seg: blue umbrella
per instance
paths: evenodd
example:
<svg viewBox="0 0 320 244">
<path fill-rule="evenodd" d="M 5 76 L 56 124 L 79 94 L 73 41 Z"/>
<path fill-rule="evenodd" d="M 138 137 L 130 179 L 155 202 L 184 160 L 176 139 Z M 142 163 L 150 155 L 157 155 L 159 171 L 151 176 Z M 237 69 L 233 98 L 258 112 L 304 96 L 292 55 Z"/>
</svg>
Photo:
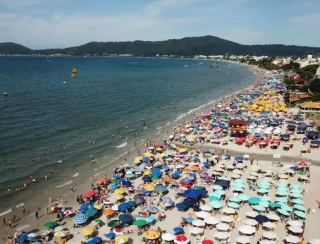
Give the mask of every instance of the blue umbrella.
<svg viewBox="0 0 320 244">
<path fill-rule="evenodd" d="M 131 208 L 131 205 L 128 203 L 123 203 L 118 206 L 119 211 L 125 211 Z"/>
<path fill-rule="evenodd" d="M 112 189 L 115 189 L 119 187 L 119 186 L 115 184 L 110 186 Z"/>
<path fill-rule="evenodd" d="M 147 221 L 148 223 L 152 223 L 155 219 L 155 218 L 151 216 L 152 217 L 149 217 Z"/>
<path fill-rule="evenodd" d="M 145 182 L 151 182 L 152 181 L 151 177 L 147 176 L 145 176 L 141 179 Z"/>
<path fill-rule="evenodd" d="M 27 237 L 27 240 L 30 241 L 34 242 L 38 242 L 38 239 L 34 237 Z"/>
<path fill-rule="evenodd" d="M 231 155 L 230 154 L 226 154 L 225 157 L 227 158 L 231 158 Z"/>
<path fill-rule="evenodd" d="M 186 218 L 186 220 L 188 223 L 192 223 L 194 220 L 194 218 Z"/>
<path fill-rule="evenodd" d="M 112 177 L 115 179 L 120 179 L 120 177 L 116 175 Z"/>
<path fill-rule="evenodd" d="M 157 192 L 163 192 L 167 190 L 167 188 L 166 187 L 161 185 L 157 185 L 154 190 Z"/>
<path fill-rule="evenodd" d="M 179 227 L 176 227 L 172 230 L 176 233 L 183 233 L 183 229 Z"/>
<path fill-rule="evenodd" d="M 16 241 L 19 242 L 23 242 L 27 240 L 29 238 L 26 236 L 24 236 L 20 238 Z"/>
<path fill-rule="evenodd" d="M 176 208 L 181 209 L 186 209 L 187 207 L 187 205 L 183 203 L 178 203 L 177 205 L 176 203 Z"/>
<path fill-rule="evenodd" d="M 156 207 L 152 206 L 150 206 L 146 208 L 148 210 L 152 213 L 157 213 L 159 211 Z"/>
<path fill-rule="evenodd" d="M 81 209 L 85 209 L 89 208 L 90 205 L 88 204 L 84 204 L 80 206 Z"/>
<path fill-rule="evenodd" d="M 196 200 L 194 199 L 187 198 L 186 201 L 185 199 L 183 203 L 187 205 L 192 205 L 196 203 Z"/>
<path fill-rule="evenodd" d="M 170 197 L 163 197 L 162 200 L 163 202 L 168 201 L 172 201 Z"/>
<path fill-rule="evenodd" d="M 143 194 L 147 195 L 152 193 L 152 191 L 144 191 Z"/>
<path fill-rule="evenodd" d="M 133 184 L 129 181 L 125 181 L 121 183 L 123 184 L 121 185 L 126 186 L 131 186 Z"/>
<path fill-rule="evenodd" d="M 128 178 L 133 178 L 135 175 L 131 173 L 129 173 L 124 176 Z"/>
<path fill-rule="evenodd" d="M 109 233 L 105 235 L 107 238 L 113 238 L 117 235 L 114 233 Z"/>
<path fill-rule="evenodd" d="M 84 214 L 80 214 L 82 213 L 78 214 L 74 217 L 74 222 L 78 224 L 84 224 L 87 220 L 88 219 L 86 215 Z"/>
<path fill-rule="evenodd" d="M 119 216 L 119 220 L 124 223 L 130 223 L 133 219 L 132 215 L 128 214 L 123 214 Z"/>
<path fill-rule="evenodd" d="M 242 162 L 243 160 L 243 158 L 241 157 L 235 157 L 235 160 L 239 162 Z"/>
<path fill-rule="evenodd" d="M 170 168 L 167 166 L 163 166 L 164 171 L 165 170 L 169 170 Z"/>
<path fill-rule="evenodd" d="M 160 177 L 161 176 L 161 172 L 157 170 L 153 171 L 152 170 L 151 176 Z"/>
<path fill-rule="evenodd" d="M 101 242 L 102 240 L 102 238 L 100 237 L 95 237 L 91 240 L 97 243 Z"/>
<path fill-rule="evenodd" d="M 137 170 L 143 172 L 145 171 L 145 168 L 140 167 L 139 166 Z"/>
<path fill-rule="evenodd" d="M 205 162 L 203 164 L 205 167 L 209 167 L 211 165 L 209 163 Z"/>
<path fill-rule="evenodd" d="M 91 240 L 87 242 L 85 243 L 87 244 L 96 244 L 96 242 L 92 240 Z"/>
<path fill-rule="evenodd" d="M 268 222 L 269 220 L 269 218 L 265 216 L 261 215 L 258 215 L 254 218 L 259 222 Z"/>
</svg>

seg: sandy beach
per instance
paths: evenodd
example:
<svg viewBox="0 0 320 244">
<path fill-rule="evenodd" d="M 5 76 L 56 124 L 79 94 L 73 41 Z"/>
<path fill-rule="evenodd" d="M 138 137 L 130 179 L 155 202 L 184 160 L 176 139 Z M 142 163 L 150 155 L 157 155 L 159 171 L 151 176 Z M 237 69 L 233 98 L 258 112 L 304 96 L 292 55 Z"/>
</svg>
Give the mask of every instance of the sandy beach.
<svg viewBox="0 0 320 244">
<path fill-rule="evenodd" d="M 244 160 L 242 164 L 248 169 L 241 170 L 240 178 L 246 181 L 243 192 L 251 197 L 260 197 L 256 191 L 250 190 L 248 178 L 252 172 L 253 165 L 261 169 L 257 176 L 256 183 L 262 178 L 266 169 L 272 168 L 275 175 L 280 171 L 280 164 L 273 164 L 279 159 L 274 159 L 274 154 L 281 154 L 281 161 L 282 167 L 287 169 L 295 165 L 297 161 L 305 160 L 306 162 L 313 161 L 309 169 L 310 175 L 309 184 L 298 181 L 298 175 L 295 173 L 287 179 L 287 184 L 299 184 L 304 193 L 302 197 L 304 207 L 310 208 L 312 212 L 306 217 L 303 238 L 307 241 L 320 237 L 316 230 L 319 219 L 318 202 L 318 186 L 320 180 L 317 176 L 320 172 L 320 168 L 316 165 L 320 164 L 318 149 L 312 149 L 310 153 L 300 153 L 300 149 L 305 146 L 301 143 L 304 135 L 297 135 L 293 148 L 286 152 L 280 147 L 276 150 L 265 148 L 261 149 L 258 145 L 249 148 L 244 145 L 239 146 L 235 143 L 229 143 L 225 146 L 208 143 L 197 143 L 189 146 L 178 141 L 172 141 L 175 146 L 176 150 L 171 150 L 167 147 L 164 153 L 175 156 L 179 154 L 179 148 L 189 148 L 188 156 L 193 157 L 190 153 L 194 150 L 204 151 L 215 150 L 218 154 L 223 150 L 223 154 L 231 154 L 231 160 L 225 160 L 223 156 L 215 166 L 208 167 L 207 175 L 211 176 L 219 165 L 222 170 L 221 177 L 225 177 L 230 180 L 231 185 L 222 197 L 226 199 L 236 196 L 232 189 L 235 181 L 231 179 L 232 172 L 227 170 L 224 165 L 228 165 L 230 169 L 235 157 L 242 156 L 246 154 L 254 158 L 252 166 L 249 160 Z M 106 176 L 109 180 L 114 176 L 113 169 L 120 164 L 126 164 L 120 158 L 99 172 L 91 179 L 78 186 L 74 186 L 75 190 L 71 193 L 69 185 L 65 186 L 67 193 L 62 195 L 64 203 L 58 198 L 59 204 L 63 204 L 67 208 L 75 211 L 79 209 L 79 205 L 76 200 L 77 196 L 91 190 L 91 183 Z M 36 220 L 34 213 L 30 212 L 25 216 L 21 213 L 16 216 L 22 220 L 13 224 L 12 230 L 7 226 L 2 226 L 0 234 L 7 241 L 8 236 L 13 236 L 18 228 L 24 225 L 31 225 L 25 232 L 33 234 L 45 229 L 44 224 L 54 220 L 54 215 L 46 214 L 43 207 L 39 212 L 40 219 Z M 179 226 L 181 218 L 191 217 L 197 219 L 196 212 L 190 207 L 186 212 L 178 211 L 176 207 L 171 210 L 165 210 L 161 201 L 158 207 L 159 212 L 164 212 L 166 217 L 163 221 L 158 221 L 149 228 L 156 231 L 158 227 L 172 234 L 174 228 Z M 239 232 L 239 227 L 245 225 L 247 211 L 252 211 L 252 206 L 247 202 L 243 202 L 242 206 L 237 210 L 238 218 L 234 225 L 234 229 L 230 228 L 229 243 L 237 243 L 236 238 L 242 236 Z M 81 232 L 81 228 L 73 228 L 74 223 L 73 218 L 64 217 L 64 227 L 68 230 L 72 238 L 66 243 L 80 243 L 87 240 Z M 106 216 L 98 213 L 94 219 L 100 219 L 104 224 L 93 234 L 102 238 L 103 242 L 110 241 L 105 235 L 109 233 L 111 228 L 107 226 L 108 221 Z M 272 240 L 282 243 L 287 234 L 284 223 L 278 220 L 274 233 L 278 236 Z M 126 234 L 129 238 L 128 243 L 142 243 L 141 239 L 144 235 L 136 235 L 137 226 L 130 225 L 123 230 L 125 234 L 129 230 L 134 230 L 133 234 Z M 191 185 L 204 187 L 208 191 L 208 195 L 213 192 L 212 185 L 203 181 L 200 172 L 196 171 L 196 178 Z M 217 226 L 211 230 L 207 227 L 197 239 L 205 239 L 220 242 L 213 235 L 218 232 Z M 180 161 L 169 162 L 164 160 L 160 153 L 154 155 L 153 163 L 158 162 L 168 165 L 173 172 Z M 126 155 L 128 163 L 132 166 L 139 152 L 144 153 L 146 148 L 142 146 Z M 267 195 L 271 198 L 270 202 L 276 202 L 276 188 L 278 180 L 270 179 L 272 186 Z M 256 243 L 269 228 L 260 226 L 249 243 Z M 176 198 L 175 190 L 168 187 L 168 191 L 165 196 L 171 198 L 175 205 L 183 201 L 183 197 Z M 190 233 L 191 225 L 184 225 L 184 234 L 192 243 L 196 243 L 196 236 Z M 155 205 L 150 204 L 147 197 L 145 207 L 156 206 L 159 201 L 159 194 L 152 193 L 151 198 Z M 132 181 L 134 189 L 143 184 L 142 176 Z M 174 130 L 190 119 L 190 115 L 186 115 L 181 121 L 177 121 Z M 141 219 L 138 208 L 129 213 L 136 219 Z M 200 108 L 196 113 L 205 113 L 210 108 L 211 104 Z M 116 205 L 115 198 L 117 194 L 112 193 L 106 198 Z M 209 212 L 220 220 L 225 216 L 222 211 L 215 214 Z M 92 220 L 86 223 L 86 227 L 94 227 L 98 224 Z M 210 205 L 209 197 L 204 197 L 201 205 Z M 262 72 L 257 71 L 260 83 L 265 77 Z M 162 175 L 159 180 L 164 186 L 163 178 L 167 175 L 162 169 Z M 50 243 L 59 242 L 60 238 L 54 237 L 49 240 Z M 200 153 L 198 157 L 200 162 L 205 162 L 206 158 Z M 193 165 L 192 160 L 184 163 L 186 168 Z M 133 196 L 125 195 L 125 201 L 133 200 Z M 278 212 L 270 209 L 270 213 L 261 215 L 275 214 L 279 216 Z M 164 141 L 157 138 L 153 143 L 158 144 Z M 159 138 L 165 138 L 166 134 L 159 134 Z M 195 135 L 187 135 L 187 140 L 191 139 Z M 228 204 L 222 200 L 223 208 Z M 283 125 L 281 133 L 286 133 Z M 151 215 L 157 219 L 157 214 Z M 53 190 L 52 196 L 57 195 Z M 203 169 L 202 163 L 198 166 Z M 97 205 L 104 206 L 103 202 Z M 42 196 L 31 196 L 35 198 Z M 48 204 L 50 208 L 53 203 Z M 182 177 L 176 181 L 181 181 Z"/>
</svg>

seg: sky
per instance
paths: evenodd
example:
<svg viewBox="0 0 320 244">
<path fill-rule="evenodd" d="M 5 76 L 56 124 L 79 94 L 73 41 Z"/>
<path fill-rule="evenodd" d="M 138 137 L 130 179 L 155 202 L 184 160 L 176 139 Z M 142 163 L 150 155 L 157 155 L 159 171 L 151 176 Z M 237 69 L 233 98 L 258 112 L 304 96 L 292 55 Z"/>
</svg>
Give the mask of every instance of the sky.
<svg viewBox="0 0 320 244">
<path fill-rule="evenodd" d="M 154 41 L 187 37 L 210 35 L 215 36 L 242 44 L 277 44 L 311 46 L 320 47 L 320 0 L 134 0 L 0 0 L 0 42 L 15 42 L 33 49 L 56 48 L 62 48 L 81 45 L 93 41 L 105 42 L 110 41 L 130 41 L 139 40 Z"/>
</svg>

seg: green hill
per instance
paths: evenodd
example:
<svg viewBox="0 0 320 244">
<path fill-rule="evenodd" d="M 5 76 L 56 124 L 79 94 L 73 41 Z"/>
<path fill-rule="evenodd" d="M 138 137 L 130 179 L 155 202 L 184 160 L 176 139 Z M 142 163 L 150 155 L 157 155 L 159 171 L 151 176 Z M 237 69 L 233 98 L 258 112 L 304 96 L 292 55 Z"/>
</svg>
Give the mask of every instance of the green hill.
<svg viewBox="0 0 320 244">
<path fill-rule="evenodd" d="M 3 42 L 5 43 L 0 43 L 0 54 L 31 54 L 32 52 L 32 50 L 26 47 L 19 44 L 18 44 L 11 42 Z"/>
<path fill-rule="evenodd" d="M 320 48 L 299 46 L 273 45 L 244 45 L 240 44 L 213 36 L 204 36 L 200 37 L 188 37 L 180 39 L 171 39 L 163 41 L 144 41 L 122 42 L 92 42 L 79 46 L 62 49 L 56 49 L 34 50 L 34 52 L 39 54 L 48 55 L 56 53 L 76 55 L 94 55 L 117 54 L 129 54 L 145 56 L 153 56 L 157 54 L 164 55 L 194 56 L 195 55 L 216 55 L 228 53 L 230 55 L 250 55 L 285 56 L 301 56 L 309 54 L 320 54 Z M 32 50 L 14 43 L 0 43 L 0 52 L 4 50 L 8 53 L 20 52 L 31 53 Z M 7 51 L 3 45 L 9 45 L 8 50 Z"/>
</svg>

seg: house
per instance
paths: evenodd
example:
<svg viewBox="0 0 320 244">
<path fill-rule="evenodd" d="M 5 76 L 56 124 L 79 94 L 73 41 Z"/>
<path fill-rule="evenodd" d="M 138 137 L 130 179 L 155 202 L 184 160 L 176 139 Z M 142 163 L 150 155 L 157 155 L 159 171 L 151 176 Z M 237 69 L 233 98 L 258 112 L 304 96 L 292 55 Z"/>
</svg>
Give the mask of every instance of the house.
<svg viewBox="0 0 320 244">
<path fill-rule="evenodd" d="M 299 82 L 303 82 L 306 80 L 304 79 L 299 75 L 298 77 L 294 79 L 295 83 Z"/>
<path fill-rule="evenodd" d="M 279 58 L 274 60 L 273 59 L 272 64 L 277 65 L 281 65 L 283 61 L 283 59 Z"/>
<path fill-rule="evenodd" d="M 300 77 L 300 75 L 298 73 L 294 72 L 288 74 L 289 79 L 294 80 L 296 78 Z"/>
<path fill-rule="evenodd" d="M 300 99 L 304 99 L 309 100 L 313 97 L 308 94 L 302 94 L 298 96 L 299 98 Z"/>
<path fill-rule="evenodd" d="M 294 103 L 298 101 L 300 101 L 299 97 L 294 97 L 289 99 L 290 103 Z"/>
</svg>

